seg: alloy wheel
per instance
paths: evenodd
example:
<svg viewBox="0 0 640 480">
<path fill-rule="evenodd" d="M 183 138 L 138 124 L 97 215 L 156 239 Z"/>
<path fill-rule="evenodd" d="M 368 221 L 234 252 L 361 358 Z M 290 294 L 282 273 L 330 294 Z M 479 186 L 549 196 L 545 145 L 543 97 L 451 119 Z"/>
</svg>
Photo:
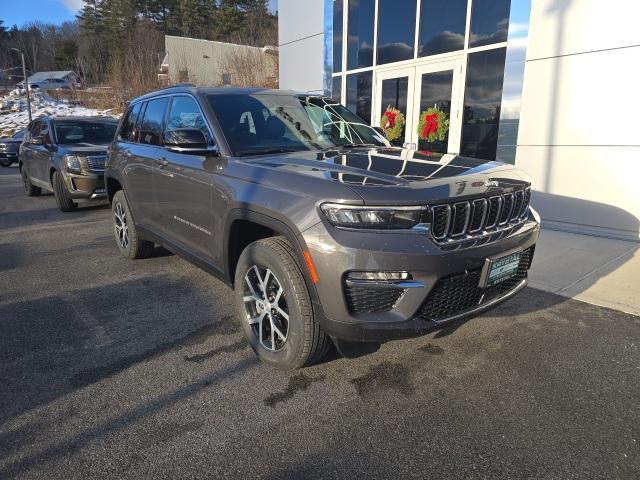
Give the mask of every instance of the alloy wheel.
<svg viewBox="0 0 640 480">
<path fill-rule="evenodd" d="M 117 203 L 114 210 L 116 235 L 118 239 L 119 244 L 122 249 L 126 249 L 129 244 L 128 230 L 127 217 L 124 208 L 121 203 Z"/>
<path fill-rule="evenodd" d="M 254 265 L 249 268 L 244 277 L 243 301 L 247 320 L 255 336 L 263 347 L 270 351 L 279 351 L 284 347 L 289 331 L 289 311 L 284 290 L 281 284 L 275 275 L 270 269 Z"/>
</svg>

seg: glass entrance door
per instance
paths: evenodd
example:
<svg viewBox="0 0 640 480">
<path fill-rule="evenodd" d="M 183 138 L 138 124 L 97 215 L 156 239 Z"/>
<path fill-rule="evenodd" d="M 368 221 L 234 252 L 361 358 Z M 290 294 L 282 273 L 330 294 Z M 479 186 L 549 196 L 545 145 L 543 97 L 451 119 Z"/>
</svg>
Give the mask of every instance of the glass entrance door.
<svg viewBox="0 0 640 480">
<path fill-rule="evenodd" d="M 375 112 L 374 117 L 376 125 L 384 126 L 382 120 L 388 107 L 397 108 L 405 117 L 405 126 L 399 138 L 390 142 L 395 146 L 406 146 L 420 150 L 443 153 L 458 153 L 460 144 L 461 86 L 461 59 L 455 59 L 435 62 L 421 63 L 416 66 L 380 71 L 376 72 L 376 101 L 374 105 Z M 385 117 L 384 124 L 389 122 Z"/>
</svg>

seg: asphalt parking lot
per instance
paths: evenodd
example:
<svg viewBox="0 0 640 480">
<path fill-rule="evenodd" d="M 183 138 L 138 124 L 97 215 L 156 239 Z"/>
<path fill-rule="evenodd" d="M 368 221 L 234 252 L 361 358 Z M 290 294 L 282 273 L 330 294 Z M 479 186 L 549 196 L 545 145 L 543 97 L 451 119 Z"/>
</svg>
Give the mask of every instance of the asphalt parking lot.
<svg viewBox="0 0 640 480">
<path fill-rule="evenodd" d="M 84 208 L 68 215 L 57 211 L 52 195 L 28 199 L 23 193 L 16 168 L 0 170 L 0 478 L 84 479 L 95 478 L 295 478 L 639 478 L 640 470 L 640 318 L 529 289 L 509 303 L 482 316 L 418 339 L 386 344 L 376 354 L 350 361 L 332 354 L 324 363 L 290 375 L 257 362 L 233 320 L 229 289 L 199 269 L 159 248 L 152 259 L 130 262 L 118 256 L 113 239 L 107 206 Z"/>
</svg>

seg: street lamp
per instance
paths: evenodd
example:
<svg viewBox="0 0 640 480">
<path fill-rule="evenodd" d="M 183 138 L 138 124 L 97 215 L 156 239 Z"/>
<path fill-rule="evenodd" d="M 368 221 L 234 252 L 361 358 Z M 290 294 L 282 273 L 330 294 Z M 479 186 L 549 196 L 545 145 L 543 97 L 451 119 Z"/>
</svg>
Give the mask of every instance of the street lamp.
<svg viewBox="0 0 640 480">
<path fill-rule="evenodd" d="M 24 53 L 20 50 L 16 48 L 11 48 L 11 50 L 18 52 L 21 56 L 24 82 L 26 91 L 27 105 L 29 122 L 30 124 L 32 120 L 31 107 L 30 98 L 30 94 L 28 80 L 26 72 L 25 58 Z"/>
</svg>

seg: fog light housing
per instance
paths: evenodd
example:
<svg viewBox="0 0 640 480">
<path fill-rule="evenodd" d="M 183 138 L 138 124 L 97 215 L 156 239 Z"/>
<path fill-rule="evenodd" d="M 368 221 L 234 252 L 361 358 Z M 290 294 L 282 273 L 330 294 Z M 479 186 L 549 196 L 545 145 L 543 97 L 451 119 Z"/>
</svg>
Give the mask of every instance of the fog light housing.
<svg viewBox="0 0 640 480">
<path fill-rule="evenodd" d="M 397 272 L 373 271 L 353 271 L 347 273 L 347 280 L 372 281 L 380 282 L 391 281 L 389 282 L 404 280 L 411 280 L 412 278 L 411 273 L 404 271 Z"/>
</svg>

